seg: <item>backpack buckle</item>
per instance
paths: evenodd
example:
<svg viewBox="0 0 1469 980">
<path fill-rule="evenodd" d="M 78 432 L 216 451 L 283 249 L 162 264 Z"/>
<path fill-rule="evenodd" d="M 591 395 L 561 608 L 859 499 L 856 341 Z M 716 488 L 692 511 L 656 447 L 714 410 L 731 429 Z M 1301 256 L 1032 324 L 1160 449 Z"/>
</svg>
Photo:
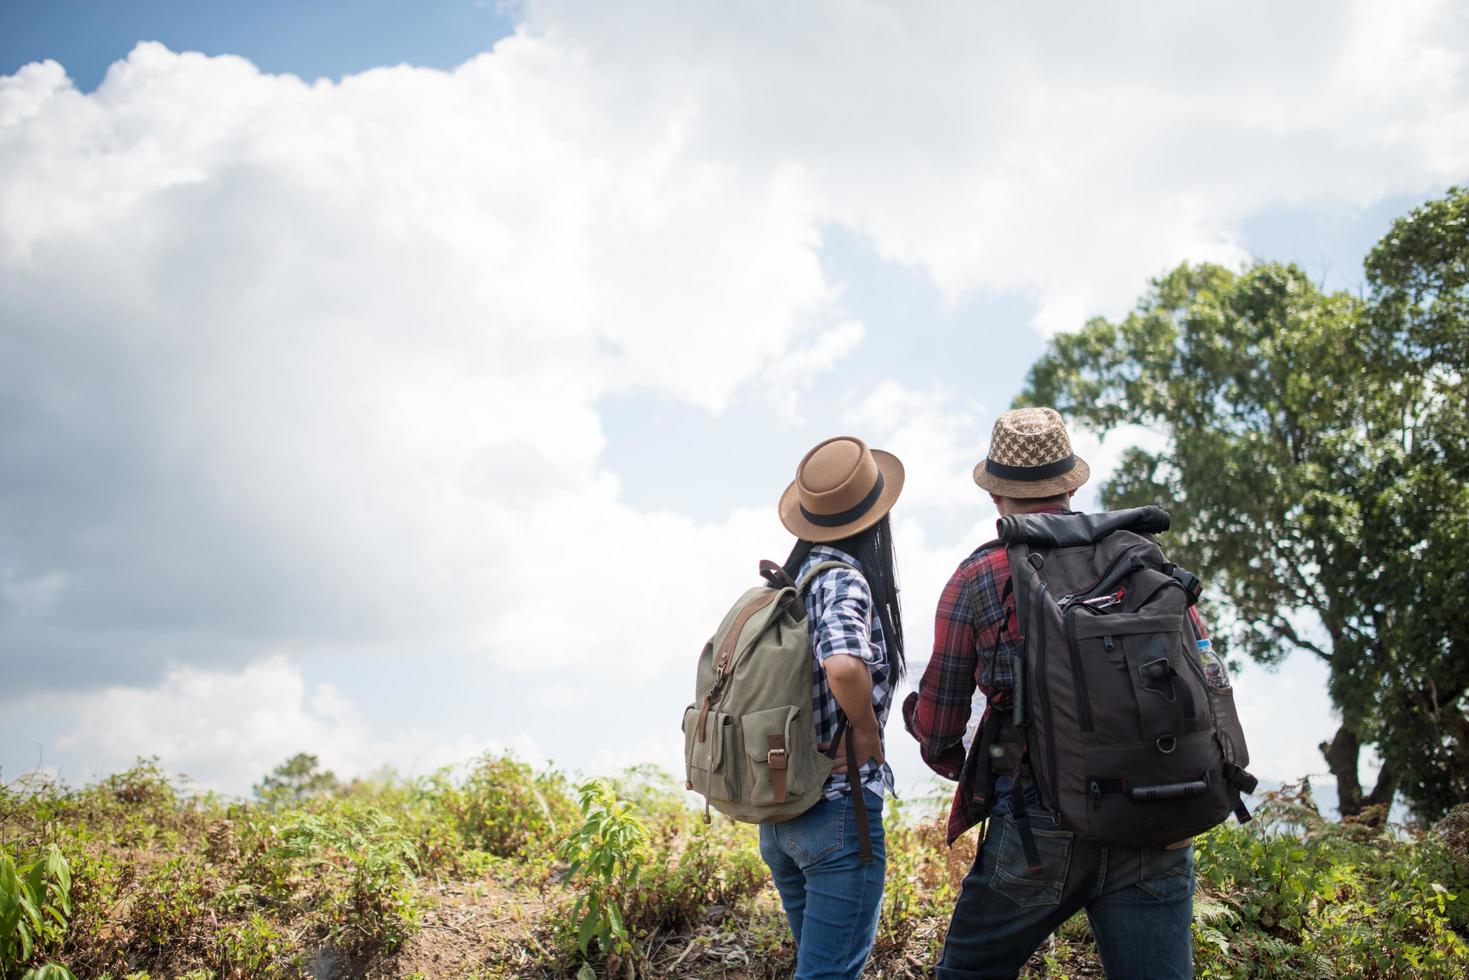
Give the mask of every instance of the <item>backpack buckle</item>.
<svg viewBox="0 0 1469 980">
<path fill-rule="evenodd" d="M 773 769 L 786 769 L 788 764 L 788 754 L 786 749 L 782 748 L 773 748 L 768 751 L 767 758 L 768 765 Z"/>
</svg>

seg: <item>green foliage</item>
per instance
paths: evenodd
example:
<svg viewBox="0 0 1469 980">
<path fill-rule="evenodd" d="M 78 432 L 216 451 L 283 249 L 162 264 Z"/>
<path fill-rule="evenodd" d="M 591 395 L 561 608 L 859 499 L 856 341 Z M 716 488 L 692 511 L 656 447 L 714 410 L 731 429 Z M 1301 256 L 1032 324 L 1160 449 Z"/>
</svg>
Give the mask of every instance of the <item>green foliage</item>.
<svg viewBox="0 0 1469 980">
<path fill-rule="evenodd" d="M 1344 814 L 1389 799 L 1398 781 L 1419 814 L 1434 818 L 1469 793 L 1469 571 L 1460 558 L 1469 544 L 1469 338 L 1469 301 L 1464 270 L 1469 263 L 1469 194 L 1457 189 L 1397 222 L 1368 260 L 1370 299 L 1319 291 L 1295 265 L 1261 264 L 1239 274 L 1213 265 L 1181 266 L 1158 280 L 1133 313 L 1115 323 L 1100 318 L 1055 339 L 1031 372 L 1021 402 L 1053 405 L 1081 425 L 1103 433 L 1124 424 L 1144 425 L 1166 437 L 1161 450 L 1129 449 L 1101 496 L 1108 507 L 1160 502 L 1173 512 L 1170 556 L 1200 572 L 1211 592 L 1237 615 L 1233 643 L 1261 662 L 1275 663 L 1297 650 L 1318 656 L 1331 666 L 1330 693 L 1344 720 L 1336 738 L 1321 747 L 1337 780 Z M 1374 743 L 1385 762 L 1379 786 L 1365 799 L 1355 777 L 1360 744 Z"/>
<path fill-rule="evenodd" d="M 1469 965 L 1469 950 L 1460 933 L 1469 923 L 1469 897 L 1464 897 L 1442 843 L 1432 835 L 1401 841 L 1358 823 L 1330 823 L 1319 818 L 1306 792 L 1286 790 L 1262 807 L 1252 827 L 1221 826 L 1197 842 L 1197 871 L 1203 896 L 1195 906 L 1197 974 L 1203 977 L 1301 976 L 1460 977 Z"/>
<path fill-rule="evenodd" d="M 221 930 L 218 937 L 220 963 L 223 968 L 233 974 L 244 977 L 265 977 L 281 975 L 283 971 L 282 962 L 289 942 L 279 928 L 258 911 L 253 911 L 247 920 L 233 923 Z"/>
<path fill-rule="evenodd" d="M 255 796 L 268 806 L 274 808 L 337 792 L 341 788 L 338 779 L 330 770 L 320 770 L 318 757 L 312 754 L 298 753 L 277 767 L 253 788 Z"/>
<path fill-rule="evenodd" d="M 580 890 L 569 916 L 576 929 L 577 948 L 586 957 L 594 940 L 604 954 L 624 954 L 631 950 L 622 906 L 629 889 L 634 885 L 647 858 L 647 828 L 628 802 L 619 800 L 612 786 L 604 780 L 588 780 L 578 788 L 582 824 L 562 843 L 557 855 L 569 865 L 565 877 Z"/>
<path fill-rule="evenodd" d="M 555 770 L 537 773 L 529 766 L 508 755 L 486 755 L 476 761 L 460 790 L 445 795 L 445 802 L 453 807 L 465 842 L 471 846 L 499 857 L 509 857 L 538 850 L 549 850 L 578 821 L 576 806 L 565 777 Z"/>
<path fill-rule="evenodd" d="M 698 924 L 709 908 L 732 908 L 748 901 L 765 887 L 769 874 L 758 849 L 758 834 L 753 828 L 723 819 L 706 825 L 701 819 L 691 819 L 686 812 L 667 811 L 650 832 L 650 849 L 658 858 L 647 862 L 627 888 L 622 907 L 624 922 L 633 936 L 651 936 L 660 932 L 680 931 Z"/>
<path fill-rule="evenodd" d="M 927 953 L 936 958 L 941 948 L 940 936 L 930 929 L 926 937 L 920 935 L 926 923 L 944 919 L 951 914 L 959 893 L 959 881 L 945 843 L 946 829 L 941 822 L 915 823 L 907 819 L 906 804 L 893 798 L 884 819 L 888 858 L 886 881 L 875 949 L 879 952 L 904 950 L 920 942 Z"/>
<path fill-rule="evenodd" d="M 53 846 L 27 865 L 18 866 L 8 853 L 0 852 L 0 977 L 7 976 L 30 960 L 36 952 L 56 946 L 67 931 L 71 907 L 71 875 L 69 865 L 59 850 Z M 75 980 L 65 967 L 51 963 L 24 972 L 24 980 Z"/>
<path fill-rule="evenodd" d="M 1160 452 L 1131 450 L 1102 496 L 1109 506 L 1143 502 L 1166 502 L 1175 516 L 1169 551 L 1208 574 L 1210 583 L 1242 616 L 1236 639 L 1253 657 L 1273 663 L 1299 647 L 1330 657 L 1297 631 L 1294 613 L 1312 610 L 1336 637 L 1356 610 L 1339 606 L 1328 579 L 1360 564 L 1360 553 L 1347 554 L 1352 514 L 1332 510 L 1340 502 L 1320 496 L 1334 485 L 1342 448 L 1338 436 L 1359 418 L 1351 376 L 1361 360 L 1351 350 L 1360 303 L 1343 294 L 1323 294 L 1294 266 L 1260 265 L 1240 276 L 1217 266 L 1184 266 L 1158 280 L 1135 312 L 1116 324 L 1097 318 L 1076 333 L 1059 335 L 1031 372 L 1023 401 L 1052 404 L 1076 422 L 1103 432 L 1125 423 L 1145 426 L 1169 436 L 1169 446 Z"/>
<path fill-rule="evenodd" d="M 53 963 L 49 963 L 39 967 L 28 970 L 22 976 L 22 980 L 77 980 L 68 969 L 61 965 Z"/>
<path fill-rule="evenodd" d="M 759 851 L 756 829 L 720 818 L 707 825 L 662 774 L 643 768 L 579 787 L 579 819 L 542 873 L 543 854 L 533 848 L 511 858 L 469 859 L 451 854 L 459 837 L 460 788 L 442 774 L 420 781 L 372 780 L 276 809 L 182 794 L 148 762 L 124 777 L 74 791 L 0 787 L 0 842 L 22 841 L 30 861 L 13 876 L 19 882 L 59 856 L 70 869 L 70 915 L 59 900 L 59 875 L 47 872 L 47 898 L 67 924 L 37 940 L 27 960 L 3 959 L 0 980 L 16 980 L 54 959 L 84 977 L 300 978 L 323 948 L 347 959 L 353 976 L 543 977 L 612 975 L 783 978 L 794 970 L 794 946 Z M 1200 976 L 1237 978 L 1278 976 L 1459 977 L 1469 971 L 1469 805 L 1457 809 L 1431 832 L 1374 829 L 1365 820 L 1335 824 L 1322 818 L 1302 787 L 1271 799 L 1250 826 L 1218 828 L 1196 842 L 1200 890 L 1195 909 L 1195 954 Z M 893 802 L 886 815 L 888 884 L 869 976 L 881 980 L 930 976 L 961 881 L 973 858 L 972 836 L 951 850 L 944 844 L 945 799 Z M 1025 976 L 1087 976 L 1096 972 L 1096 955 L 1084 917 L 1064 925 L 1027 968 Z M 143 793 L 118 797 L 118 787 L 143 787 Z M 6 843 L 0 850 L 13 861 L 17 845 Z M 447 850 L 431 861 L 430 846 Z"/>
<path fill-rule="evenodd" d="M 272 857 L 295 870 L 305 870 L 306 876 L 289 880 L 293 887 L 307 886 L 305 900 L 325 913 L 331 939 L 340 945 L 397 948 L 413 931 L 420 909 L 412 886 L 419 863 L 418 850 L 396 821 L 373 806 L 347 806 L 320 813 L 297 811 L 288 814 Z"/>
<path fill-rule="evenodd" d="M 1372 334 L 1382 339 L 1375 368 L 1391 398 L 1384 398 L 1384 428 L 1400 436 L 1382 462 L 1372 486 L 1383 501 L 1370 530 L 1387 559 L 1376 596 L 1381 608 L 1379 634 L 1386 682 L 1380 701 L 1383 758 L 1400 774 L 1401 786 L 1420 814 L 1432 818 L 1469 799 L 1469 658 L 1463 655 L 1469 639 L 1469 571 L 1462 559 L 1469 545 L 1469 279 L 1469 189 L 1456 188 L 1396 221 L 1365 263 L 1373 291 L 1369 322 Z"/>
</svg>

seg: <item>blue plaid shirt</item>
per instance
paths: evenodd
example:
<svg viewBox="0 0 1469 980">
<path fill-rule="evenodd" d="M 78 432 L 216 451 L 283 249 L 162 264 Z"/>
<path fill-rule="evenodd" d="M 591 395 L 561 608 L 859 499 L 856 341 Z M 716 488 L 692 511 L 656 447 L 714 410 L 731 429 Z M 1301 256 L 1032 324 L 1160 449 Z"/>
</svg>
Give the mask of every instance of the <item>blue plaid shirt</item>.
<svg viewBox="0 0 1469 980">
<path fill-rule="evenodd" d="M 822 664 L 827 657 L 840 654 L 852 655 L 867 663 L 872 675 L 874 708 L 881 738 L 890 710 L 895 685 L 880 617 L 876 615 L 869 585 L 860 572 L 845 568 L 832 568 L 821 571 L 804 595 L 813 647 L 813 714 L 818 745 L 832 742 L 836 734 L 839 706 L 831 691 Z M 894 790 L 894 776 L 885 761 L 880 767 L 869 760 L 862 767 L 861 785 L 880 795 Z M 797 581 L 819 562 L 840 561 L 861 568 L 855 558 L 830 546 L 816 545 L 802 566 Z M 836 800 L 850 791 L 847 773 L 830 775 L 824 788 L 824 798 Z"/>
</svg>

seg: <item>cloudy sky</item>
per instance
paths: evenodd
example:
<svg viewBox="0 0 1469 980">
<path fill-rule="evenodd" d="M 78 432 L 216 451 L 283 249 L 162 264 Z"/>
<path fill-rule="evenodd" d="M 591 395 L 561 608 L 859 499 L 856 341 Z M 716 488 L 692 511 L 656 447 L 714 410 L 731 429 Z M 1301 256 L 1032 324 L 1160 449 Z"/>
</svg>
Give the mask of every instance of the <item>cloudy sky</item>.
<svg viewBox="0 0 1469 980">
<path fill-rule="evenodd" d="M 959 559 L 992 534 L 994 511 L 966 475 L 1050 334 L 1129 309 L 1152 277 L 1183 260 L 1293 259 L 1330 288 L 1361 289 L 1361 257 L 1397 214 L 1469 177 L 1469 14 L 1450 2 L 980 4 L 643 2 L 205 4 L 5 0 L 0 18 L 0 778 L 43 764 L 80 783 L 150 754 L 208 787 L 239 793 L 293 751 L 313 751 L 338 772 L 425 771 L 495 748 L 593 773 L 644 760 L 675 765 L 697 650 L 763 557 L 782 557 L 790 544 L 773 506 L 804 450 L 829 434 L 854 433 L 903 457 L 911 475 L 895 515 L 914 676 L 926 658 L 937 592 Z M 1249 668 L 1239 681 L 1259 773 L 1276 780 L 1325 769 L 1313 746 L 1333 730 L 1320 667 L 1299 659 L 1275 675 Z M 895 722 L 890 751 L 904 788 L 927 778 Z M 1099 477 L 1120 449 L 1077 434 Z"/>
</svg>

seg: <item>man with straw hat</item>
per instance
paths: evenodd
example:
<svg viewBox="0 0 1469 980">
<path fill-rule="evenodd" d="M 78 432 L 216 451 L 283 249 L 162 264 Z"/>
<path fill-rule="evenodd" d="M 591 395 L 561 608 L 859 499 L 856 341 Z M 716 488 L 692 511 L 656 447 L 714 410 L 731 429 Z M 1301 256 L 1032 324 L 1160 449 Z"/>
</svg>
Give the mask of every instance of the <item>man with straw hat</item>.
<svg viewBox="0 0 1469 980">
<path fill-rule="evenodd" d="M 1011 794 L 1024 763 L 999 773 L 983 795 L 976 790 L 976 773 L 992 768 L 978 764 L 978 739 L 967 754 L 963 742 L 976 688 L 986 696 L 985 717 L 993 710 L 1009 710 L 1015 680 L 1012 665 L 1020 646 L 1007 549 L 994 542 L 980 547 L 960 564 L 941 597 L 936 616 L 934 652 L 918 689 L 904 704 L 904 719 L 927 764 L 945 778 L 959 780 L 948 825 L 949 843 L 988 817 L 983 840 L 956 907 L 936 976 L 940 979 L 1015 977 L 1038 946 L 1077 910 L 1085 907 L 1108 977 L 1191 977 L 1192 850 L 1187 841 L 1157 850 L 1108 848 L 1074 836 L 1056 823 L 1030 785 L 1023 785 L 1018 820 Z M 1071 495 L 1089 479 L 1089 465 L 1074 453 L 1061 415 L 1052 408 L 1024 408 L 1003 412 L 995 423 L 988 455 L 974 468 L 973 479 L 990 495 L 1001 518 L 1014 514 L 1069 512 Z M 1025 818 L 1041 853 L 1039 865 L 1024 852 Z M 1191 609 L 1199 637 L 1207 635 Z M 997 756 L 997 771 L 1008 761 Z"/>
</svg>

